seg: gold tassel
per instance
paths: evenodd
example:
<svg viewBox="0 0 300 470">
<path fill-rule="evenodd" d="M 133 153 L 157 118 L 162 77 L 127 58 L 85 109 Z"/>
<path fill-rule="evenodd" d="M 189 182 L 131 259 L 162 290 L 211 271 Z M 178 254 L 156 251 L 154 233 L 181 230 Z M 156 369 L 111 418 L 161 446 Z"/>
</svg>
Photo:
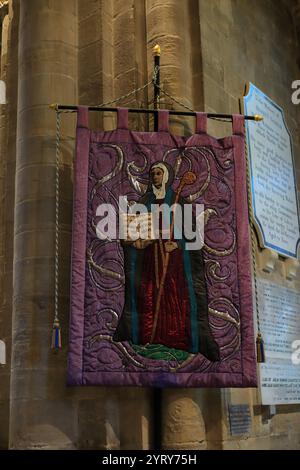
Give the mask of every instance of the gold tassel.
<svg viewBox="0 0 300 470">
<path fill-rule="evenodd" d="M 55 320 L 54 320 L 52 332 L 52 343 L 51 345 L 52 349 L 57 350 L 61 349 L 62 348 L 61 333 L 61 329 L 60 324 L 58 319 L 57 319 Z"/>
<path fill-rule="evenodd" d="M 265 363 L 265 358 L 264 345 L 264 341 L 260 332 L 257 335 L 256 343 L 257 361 L 259 363 Z"/>
</svg>

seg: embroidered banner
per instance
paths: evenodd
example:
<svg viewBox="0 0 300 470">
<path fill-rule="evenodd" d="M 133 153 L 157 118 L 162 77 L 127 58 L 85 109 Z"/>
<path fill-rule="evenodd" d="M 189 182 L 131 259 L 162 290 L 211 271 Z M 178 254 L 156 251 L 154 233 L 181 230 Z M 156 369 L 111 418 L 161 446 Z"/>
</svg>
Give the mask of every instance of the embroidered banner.
<svg viewBox="0 0 300 470">
<path fill-rule="evenodd" d="M 256 366 L 252 317 L 252 295 L 244 146 L 244 117 L 233 114 L 233 136 L 217 139 L 207 134 L 207 114 L 197 113 L 195 134 L 187 138 L 170 134 L 168 110 L 159 110 L 159 132 L 136 132 L 128 129 L 128 109 L 119 108 L 117 130 L 96 133 L 88 128 L 88 108 L 80 107 L 78 111 L 76 160 L 75 166 L 71 290 L 71 304 L 68 385 L 108 385 L 208 387 L 256 387 Z"/>
</svg>

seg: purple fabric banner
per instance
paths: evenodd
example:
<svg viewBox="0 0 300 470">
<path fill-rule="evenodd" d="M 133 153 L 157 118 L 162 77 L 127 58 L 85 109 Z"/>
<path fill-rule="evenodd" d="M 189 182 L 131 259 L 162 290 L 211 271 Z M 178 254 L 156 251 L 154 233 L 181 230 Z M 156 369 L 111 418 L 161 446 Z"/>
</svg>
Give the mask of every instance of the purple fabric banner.
<svg viewBox="0 0 300 470">
<path fill-rule="evenodd" d="M 71 307 L 68 367 L 68 385 L 122 385 L 168 387 L 256 387 L 256 364 L 254 343 L 250 251 L 244 146 L 244 118 L 240 115 L 233 115 L 233 136 L 217 139 L 207 134 L 207 114 L 197 113 L 195 134 L 189 137 L 176 136 L 169 132 L 168 111 L 159 111 L 159 132 L 136 132 L 128 129 L 128 109 L 118 109 L 118 124 L 116 130 L 102 132 L 90 130 L 88 124 L 88 109 L 80 106 L 78 113 L 76 157 L 74 180 L 74 200 L 71 280 Z M 203 209 L 199 216 L 204 225 L 204 245 L 194 250 L 188 250 L 188 238 L 177 238 L 175 223 L 167 240 L 159 238 L 148 243 L 140 240 L 128 243 L 115 237 L 102 238 L 98 225 L 104 216 L 99 207 L 109 203 L 113 208 L 118 228 L 120 196 L 126 196 L 129 209 L 139 202 L 151 215 L 154 207 L 171 207 L 175 202 L 180 209 L 190 204 L 194 215 L 196 206 L 201 204 Z M 160 219 L 159 234 L 162 229 Z"/>
</svg>

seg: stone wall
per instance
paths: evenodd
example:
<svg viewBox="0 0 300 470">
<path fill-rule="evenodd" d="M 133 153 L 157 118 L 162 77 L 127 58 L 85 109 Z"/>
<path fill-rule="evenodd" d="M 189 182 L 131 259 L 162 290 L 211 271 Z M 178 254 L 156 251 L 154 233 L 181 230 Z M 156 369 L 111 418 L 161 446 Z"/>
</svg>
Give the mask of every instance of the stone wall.
<svg viewBox="0 0 300 470">
<path fill-rule="evenodd" d="M 8 82 L 8 104 L 0 108 L 0 316 L 0 339 L 7 341 L 8 363 L 0 368 L 0 448 L 119 449 L 146 449 L 152 446 L 161 425 L 161 447 L 172 449 L 300 448 L 297 426 L 300 415 L 299 406 L 277 407 L 275 416 L 270 418 L 268 408 L 259 406 L 257 392 L 250 390 L 166 390 L 158 397 L 149 389 L 94 387 L 73 389 L 65 387 L 69 297 L 69 280 L 75 116 L 67 113 L 61 116 L 60 270 L 59 311 L 63 324 L 63 352 L 55 356 L 50 349 L 50 331 L 53 318 L 55 199 L 55 114 L 47 105 L 53 102 L 91 104 L 109 102 L 151 80 L 153 66 L 152 47 L 158 42 L 162 48 L 161 65 L 162 86 L 167 92 L 194 109 L 224 113 L 239 112 L 239 104 L 246 82 L 251 81 L 285 109 L 288 124 L 293 135 L 299 187 L 300 173 L 299 107 L 291 104 L 291 82 L 299 77 L 298 23 L 294 23 L 298 2 L 272 0 L 165 0 L 10 0 L 1 58 L 1 76 Z M 250 403 L 253 424 L 250 435 L 240 438 L 231 438 L 228 427 L 227 406 L 240 403 Z M 263 270 L 270 254 L 257 249 L 258 274 L 299 289 L 299 282 L 286 280 L 288 264 L 277 257 L 272 272 L 266 276 Z M 154 99 L 150 86 L 128 97 L 119 105 L 146 106 Z M 111 113 L 91 115 L 92 127 L 114 128 L 115 118 Z M 173 133 L 193 133 L 194 120 L 174 118 L 171 122 Z M 143 116 L 131 116 L 131 127 L 137 129 L 148 129 L 153 123 Z M 209 130 L 214 136 L 230 134 L 230 125 L 211 122 Z M 178 108 L 168 97 L 161 95 L 161 107 Z"/>
<path fill-rule="evenodd" d="M 293 137 L 294 153 L 299 195 L 300 185 L 300 106 L 293 105 L 291 99 L 292 90 L 291 85 L 294 80 L 299 79 L 299 43 L 297 39 L 297 26 L 295 14 L 298 2 L 263 0 L 254 0 L 247 2 L 240 0 L 199 0 L 203 74 L 204 106 L 208 112 L 239 113 L 240 109 L 239 99 L 244 93 L 246 82 L 252 82 L 284 109 L 287 123 Z M 214 391 L 220 394 L 224 420 L 214 419 L 214 431 L 208 441 L 208 447 L 230 449 L 276 449 L 299 448 L 300 436 L 299 428 L 300 406 L 278 406 L 274 417 L 269 416 L 269 407 L 259 406 L 258 391 L 238 390 Z M 267 250 L 257 249 L 258 276 L 296 289 L 300 291 L 300 270 L 297 262 L 297 278 L 287 279 L 289 271 L 294 264 Z M 232 439 L 228 431 L 227 405 L 249 403 L 252 410 L 252 428 L 250 434 L 241 439 Z M 230 133 L 230 126 L 211 121 L 208 129 L 213 135 L 222 136 Z M 266 275 L 266 267 L 268 263 L 273 267 Z M 215 436 L 217 428 L 219 437 Z M 219 439 L 224 442 L 218 444 Z"/>
</svg>

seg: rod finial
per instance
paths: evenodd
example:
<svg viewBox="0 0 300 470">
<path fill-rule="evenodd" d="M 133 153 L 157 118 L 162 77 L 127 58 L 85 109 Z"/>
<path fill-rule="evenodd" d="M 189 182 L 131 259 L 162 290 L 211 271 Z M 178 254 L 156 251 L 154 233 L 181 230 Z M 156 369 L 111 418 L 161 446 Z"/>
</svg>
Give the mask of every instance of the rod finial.
<svg viewBox="0 0 300 470">
<path fill-rule="evenodd" d="M 254 116 L 254 120 L 257 121 L 261 121 L 265 118 L 261 115 L 255 114 Z"/>
<path fill-rule="evenodd" d="M 156 44 L 153 48 L 153 55 L 156 56 L 160 56 L 161 52 L 161 49 L 159 44 Z"/>
<path fill-rule="evenodd" d="M 57 112 L 58 108 L 58 104 L 57 103 L 53 103 L 49 105 L 49 108 L 53 110 L 56 110 Z"/>
</svg>

